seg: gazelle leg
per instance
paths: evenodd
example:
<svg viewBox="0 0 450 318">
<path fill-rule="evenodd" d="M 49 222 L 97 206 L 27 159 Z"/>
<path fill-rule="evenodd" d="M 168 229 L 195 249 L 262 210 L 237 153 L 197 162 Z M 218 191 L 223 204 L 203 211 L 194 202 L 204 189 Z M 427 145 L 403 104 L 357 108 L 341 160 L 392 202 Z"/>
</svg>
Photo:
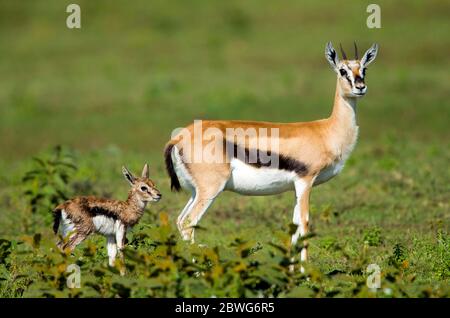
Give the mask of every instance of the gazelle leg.
<svg viewBox="0 0 450 318">
<path fill-rule="evenodd" d="M 117 244 L 117 249 L 121 263 L 120 273 L 123 275 L 125 274 L 125 264 L 123 252 L 124 246 L 125 245 L 126 231 L 125 225 L 121 222 L 117 227 L 116 235 L 115 239 Z"/>
<path fill-rule="evenodd" d="M 107 238 L 107 249 L 109 260 L 109 266 L 113 267 L 115 264 L 115 259 L 117 254 L 117 250 L 116 239 L 114 235 L 108 235 Z"/>
<path fill-rule="evenodd" d="M 182 221 L 185 216 L 187 211 L 189 211 L 190 208 L 192 204 L 195 199 L 195 192 L 194 190 L 191 197 L 179 215 L 177 219 L 177 225 L 178 229 L 180 232 L 181 234 L 182 228 Z"/>
<path fill-rule="evenodd" d="M 204 190 L 197 188 L 195 197 L 193 201 L 184 215 L 180 221 L 181 225 L 181 234 L 184 240 L 188 240 L 194 243 L 194 227 L 197 225 L 201 218 L 217 196 L 223 189 L 226 183 L 221 184 L 223 185 L 218 185 L 215 187 L 210 184 L 208 188 Z"/>
<path fill-rule="evenodd" d="M 182 231 L 181 229 L 181 234 L 184 240 L 190 241 L 194 244 L 194 228 L 198 223 L 206 211 L 213 202 L 215 198 L 203 198 L 199 195 L 194 201 L 184 217 L 181 221 Z"/>
<path fill-rule="evenodd" d="M 87 235 L 84 234 L 79 232 L 75 232 L 77 233 L 72 234 L 66 243 L 62 244 L 61 247 L 62 250 L 68 249 L 71 251 L 73 251 L 77 245 L 79 245 L 82 241 L 86 239 Z"/>
<path fill-rule="evenodd" d="M 293 222 L 297 227 L 296 232 L 292 236 L 291 241 L 291 245 L 295 246 L 300 236 L 304 236 L 308 233 L 309 211 L 309 199 L 311 187 L 310 181 L 305 179 L 300 179 L 295 182 L 295 190 L 297 202 L 294 209 Z M 303 241 L 303 247 L 300 254 L 300 259 L 303 263 L 307 261 L 307 249 L 308 245 L 307 241 Z"/>
<path fill-rule="evenodd" d="M 178 219 L 178 226 L 184 240 L 189 240 L 194 243 L 194 227 L 197 225 L 201 218 L 212 203 L 219 193 L 223 191 L 230 176 L 230 165 L 225 162 L 223 164 L 211 163 L 200 164 L 195 162 L 187 165 L 187 170 L 189 171 L 190 183 L 193 189 L 192 203 L 188 203 Z"/>
</svg>

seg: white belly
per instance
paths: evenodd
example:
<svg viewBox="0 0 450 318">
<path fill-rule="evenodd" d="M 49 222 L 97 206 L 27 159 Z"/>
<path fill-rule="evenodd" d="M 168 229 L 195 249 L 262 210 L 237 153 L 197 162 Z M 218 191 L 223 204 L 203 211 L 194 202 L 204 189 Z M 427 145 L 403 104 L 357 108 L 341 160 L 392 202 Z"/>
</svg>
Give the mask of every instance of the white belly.
<svg viewBox="0 0 450 318">
<path fill-rule="evenodd" d="M 103 215 L 98 215 L 93 218 L 93 221 L 96 231 L 101 234 L 106 235 L 111 235 L 116 233 L 118 228 L 120 225 L 120 221 Z"/>
<path fill-rule="evenodd" d="M 341 172 L 344 166 L 345 162 L 346 161 L 340 161 L 335 164 L 328 167 L 320 171 L 319 175 L 317 177 L 314 182 L 314 186 L 318 185 L 327 181 Z"/>
<path fill-rule="evenodd" d="M 64 238 L 68 236 L 67 235 L 71 234 L 75 231 L 75 227 L 72 221 L 68 218 L 66 213 L 65 210 L 62 210 L 60 224 L 59 229 L 60 233 Z"/>
<path fill-rule="evenodd" d="M 268 195 L 281 193 L 290 190 L 294 190 L 294 181 L 297 175 L 293 172 L 283 170 L 279 170 L 275 168 L 257 168 L 247 164 L 237 159 L 232 159 L 230 164 L 231 166 L 231 175 L 224 189 L 242 194 L 251 195 Z"/>
</svg>

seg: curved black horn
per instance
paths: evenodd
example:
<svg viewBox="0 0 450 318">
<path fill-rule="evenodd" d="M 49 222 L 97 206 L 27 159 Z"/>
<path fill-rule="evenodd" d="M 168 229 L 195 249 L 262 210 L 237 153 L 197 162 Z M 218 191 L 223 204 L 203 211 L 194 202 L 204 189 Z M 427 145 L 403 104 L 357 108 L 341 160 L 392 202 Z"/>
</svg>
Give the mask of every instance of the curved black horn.
<svg viewBox="0 0 450 318">
<path fill-rule="evenodd" d="M 342 47 L 341 43 L 340 42 L 340 47 L 342 58 L 345 60 L 347 60 L 347 57 Z"/>
<path fill-rule="evenodd" d="M 354 41 L 354 45 L 355 55 L 355 59 L 358 60 L 359 58 L 358 54 L 358 50 L 357 46 L 356 41 Z"/>
</svg>

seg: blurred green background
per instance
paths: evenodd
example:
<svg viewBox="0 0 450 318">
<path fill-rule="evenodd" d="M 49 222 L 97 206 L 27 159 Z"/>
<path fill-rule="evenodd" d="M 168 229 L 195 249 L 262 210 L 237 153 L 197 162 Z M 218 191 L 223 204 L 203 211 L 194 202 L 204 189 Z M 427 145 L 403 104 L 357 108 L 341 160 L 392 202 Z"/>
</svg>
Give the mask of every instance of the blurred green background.
<svg viewBox="0 0 450 318">
<path fill-rule="evenodd" d="M 353 39 L 357 41 L 362 52 L 374 42 L 380 43 L 379 56 L 368 72 L 369 95 L 360 103 L 358 118 L 361 128 L 361 142 L 367 142 L 389 134 L 406 139 L 447 141 L 448 137 L 449 104 L 448 100 L 449 4 L 445 1 L 379 1 L 382 11 L 382 29 L 368 29 L 366 8 L 370 1 L 335 2 L 300 1 L 78 1 L 81 7 L 82 29 L 66 28 L 66 7 L 71 1 L 0 1 L 0 8 L 0 138 L 1 160 L 12 163 L 53 144 L 67 144 L 83 151 L 114 144 L 121 148 L 149 155 L 160 152 L 174 127 L 183 126 L 197 118 L 240 119 L 283 121 L 305 121 L 324 117 L 330 114 L 336 79 L 324 58 L 324 44 L 331 40 L 337 46 L 340 41 L 351 55 Z"/>
<path fill-rule="evenodd" d="M 379 55 L 367 72 L 368 95 L 358 103 L 359 142 L 346 168 L 340 176 L 313 191 L 311 212 L 313 226 L 318 235 L 311 243 L 311 260 L 323 270 L 351 266 L 334 246 L 340 246 L 358 254 L 370 228 L 384 238 L 372 251 L 375 261 L 383 263 L 396 243 L 405 245 L 420 281 L 449 280 L 448 251 L 442 255 L 442 232 L 449 243 L 449 128 L 450 108 L 449 97 L 450 3 L 444 0 L 420 1 L 377 1 L 381 8 L 382 29 L 368 29 L 366 25 L 368 1 L 202 1 L 10 1 L 0 0 L 0 235 L 16 237 L 25 232 L 39 231 L 51 238 L 50 227 L 29 216 L 29 208 L 24 201 L 21 177 L 32 166 L 31 157 L 42 154 L 55 145 L 62 145 L 74 153 L 79 167 L 71 194 L 89 193 L 124 198 L 128 187 L 120 174 L 120 166 L 125 163 L 137 172 L 147 160 L 151 167 L 151 173 L 164 195 L 164 200 L 152 207 L 144 222 L 151 223 L 156 212 L 167 211 L 173 221 L 187 200 L 186 194 L 170 194 L 169 181 L 164 170 L 162 151 L 172 130 L 198 119 L 237 119 L 283 121 L 307 121 L 326 117 L 331 113 L 336 77 L 324 57 L 325 42 L 342 43 L 351 56 L 353 41 L 357 41 L 361 55 L 374 41 L 380 44 Z M 213 230 L 198 233 L 201 242 L 227 242 L 227 234 L 269 240 L 273 231 L 290 223 L 294 200 L 291 193 L 264 198 L 246 197 L 224 193 L 201 221 L 201 225 Z M 81 5 L 81 29 L 67 29 L 65 8 L 71 2 Z"/>
</svg>

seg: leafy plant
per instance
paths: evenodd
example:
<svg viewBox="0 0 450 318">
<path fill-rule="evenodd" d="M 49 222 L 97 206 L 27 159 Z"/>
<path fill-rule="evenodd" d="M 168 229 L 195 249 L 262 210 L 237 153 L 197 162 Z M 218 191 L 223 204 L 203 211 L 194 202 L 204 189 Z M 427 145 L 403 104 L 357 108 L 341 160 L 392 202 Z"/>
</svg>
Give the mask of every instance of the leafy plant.
<svg viewBox="0 0 450 318">
<path fill-rule="evenodd" d="M 443 230 L 439 230 L 437 233 L 438 257 L 434 266 L 436 271 L 437 271 L 438 275 L 441 279 L 448 279 L 450 276 L 450 236 L 447 232 Z"/>
<path fill-rule="evenodd" d="M 23 192 L 26 198 L 30 210 L 32 214 L 38 214 L 44 220 L 46 224 L 50 224 L 51 216 L 50 212 L 60 202 L 67 199 L 71 192 L 69 185 L 74 172 L 77 170 L 73 157 L 70 152 L 57 145 L 50 153 L 37 157 L 33 157 L 33 167 L 27 171 L 22 179 L 24 189 Z"/>
<path fill-rule="evenodd" d="M 406 251 L 405 247 L 401 244 L 400 243 L 396 243 L 393 248 L 393 251 L 391 256 L 389 257 L 388 262 L 390 265 L 399 266 L 401 265 L 406 266 Z"/>
<path fill-rule="evenodd" d="M 6 264 L 7 258 L 10 254 L 11 252 L 11 248 L 12 244 L 11 241 L 4 239 L 0 239 L 0 264 Z"/>
<path fill-rule="evenodd" d="M 364 233 L 364 237 L 363 238 L 364 242 L 370 246 L 379 246 L 383 243 L 383 239 L 380 228 L 375 227 L 365 231 Z"/>
<path fill-rule="evenodd" d="M 161 213 L 157 225 L 140 227 L 129 235 L 130 242 L 125 249 L 127 274 L 123 277 L 119 275 L 119 269 L 108 267 L 103 238 L 97 235 L 83 243 L 71 254 L 62 253 L 54 247 L 54 241 L 38 233 L 31 236 L 24 236 L 18 245 L 1 239 L 0 250 L 3 255 L 8 255 L 8 266 L 0 265 L 0 295 L 31 297 L 245 297 L 444 297 L 449 294 L 444 285 L 412 285 L 416 278 L 414 274 L 406 274 L 402 266 L 382 266 L 381 289 L 375 290 L 369 289 L 366 284 L 367 275 L 366 270 L 370 257 L 367 245 L 351 261 L 349 268 L 344 270 L 335 269 L 325 274 L 314 263 L 302 264 L 297 261 L 302 244 L 291 248 L 289 232 L 285 231 L 274 232 L 274 240 L 268 244 L 236 238 L 228 245 L 208 247 L 188 243 L 181 240 L 176 230 L 172 226 L 167 214 Z M 81 288 L 69 288 L 66 283 L 71 273 L 66 271 L 72 263 L 80 267 Z M 393 248 L 392 261 L 400 262 L 406 258 L 405 248 L 397 243 Z M 300 272 L 300 266 L 304 266 L 305 272 Z M 315 241 L 311 235 L 308 240 Z"/>
</svg>

